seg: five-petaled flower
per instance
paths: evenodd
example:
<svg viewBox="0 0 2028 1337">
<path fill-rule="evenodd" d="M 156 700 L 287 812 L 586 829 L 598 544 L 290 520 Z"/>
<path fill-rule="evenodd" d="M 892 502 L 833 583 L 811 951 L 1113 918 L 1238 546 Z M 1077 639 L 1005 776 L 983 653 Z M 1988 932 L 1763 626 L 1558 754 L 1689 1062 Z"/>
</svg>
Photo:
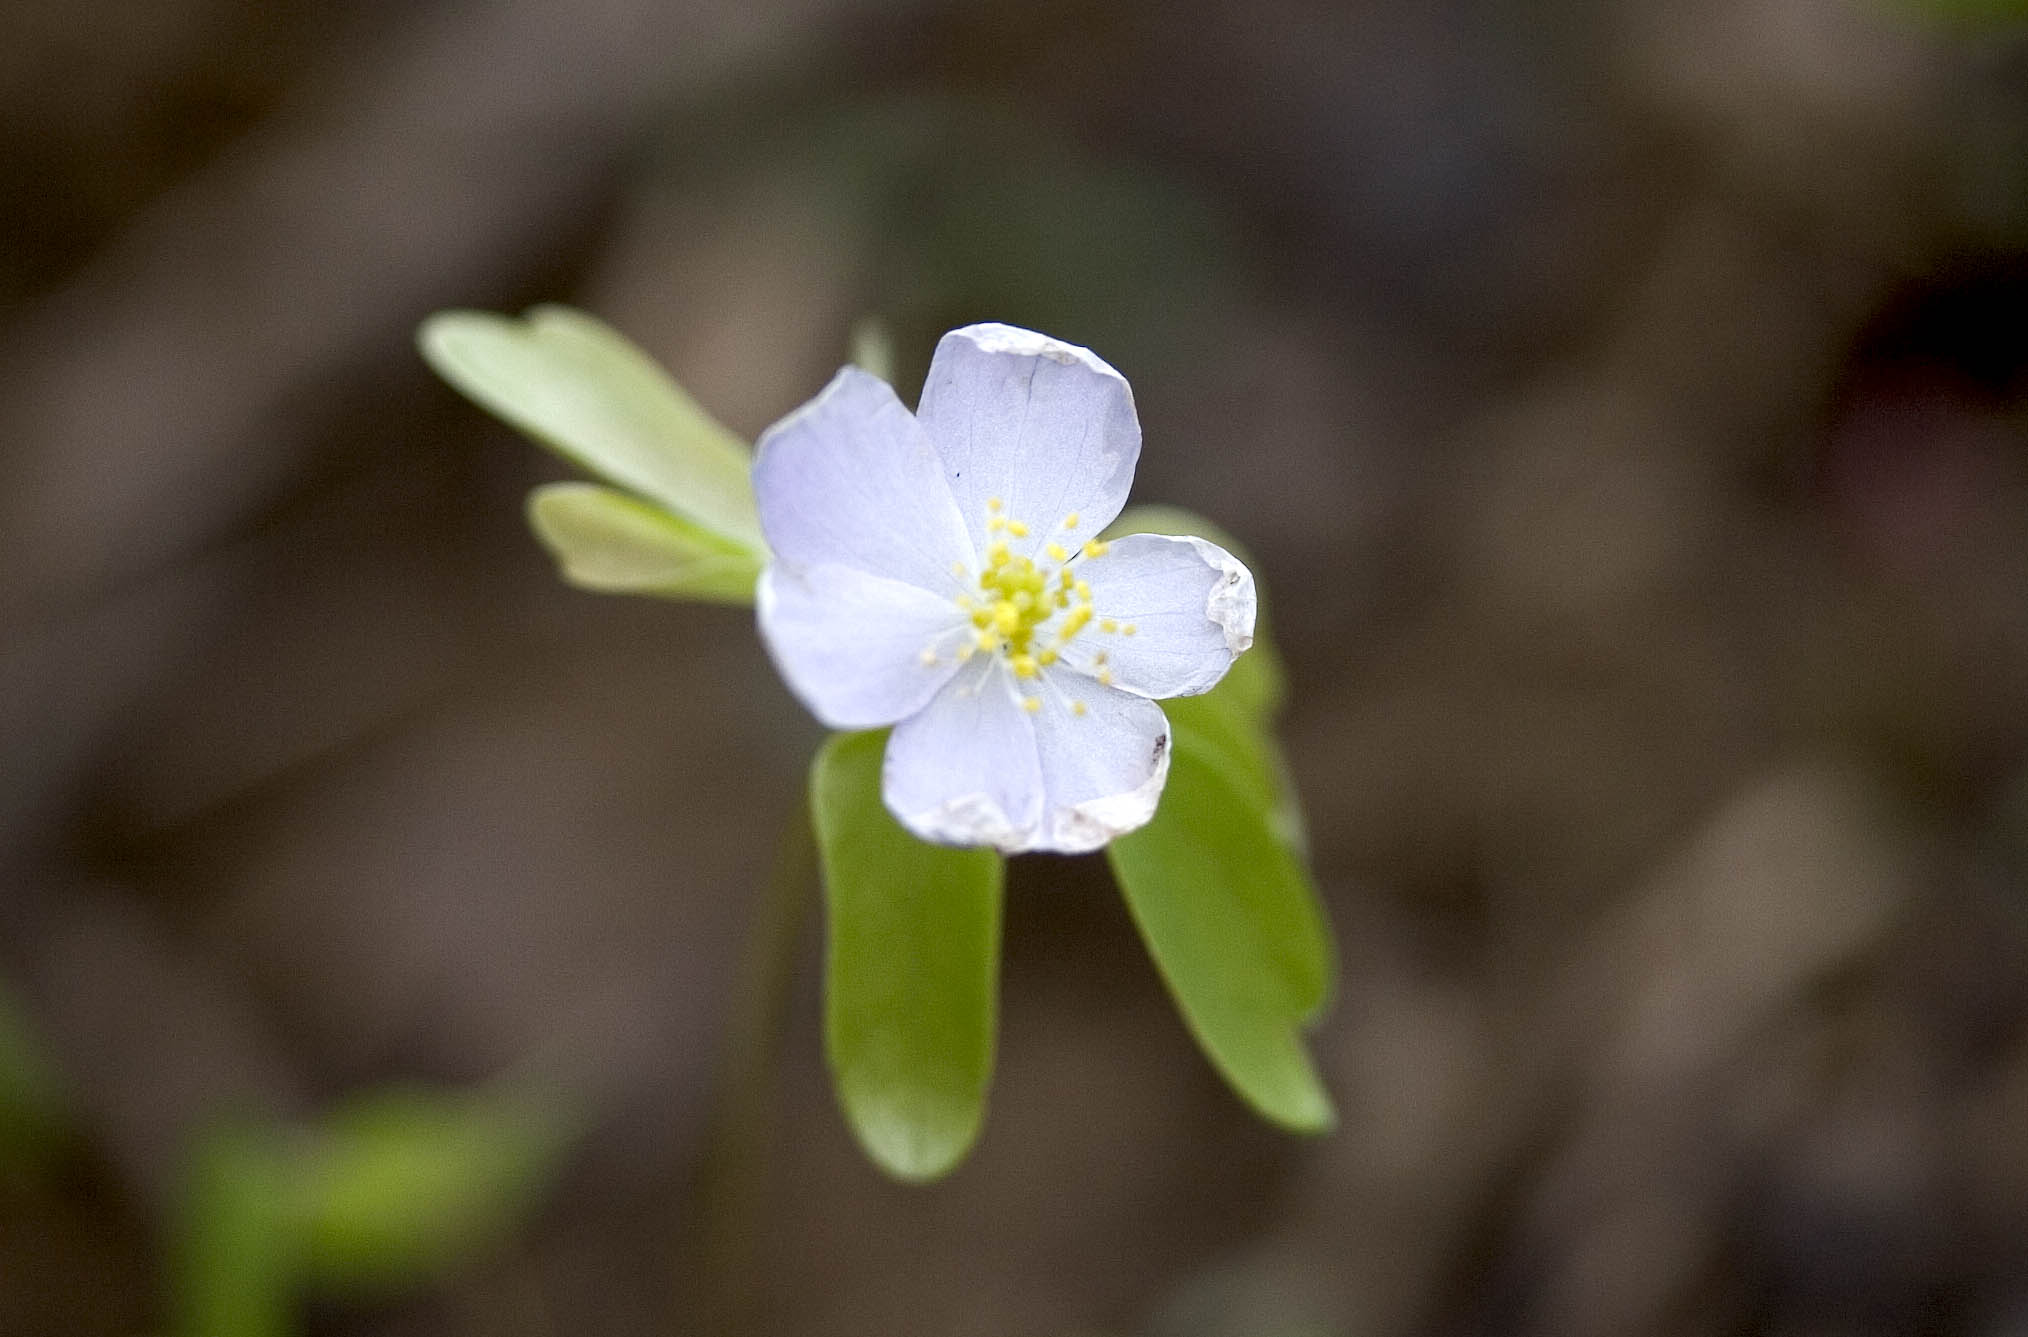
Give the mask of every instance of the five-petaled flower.
<svg viewBox="0 0 2028 1337">
<path fill-rule="evenodd" d="M 1144 534 L 1098 539 L 1126 502 L 1142 438 L 1127 381 L 1088 350 L 1014 327 L 985 323 L 949 332 L 938 345 L 915 416 L 881 379 L 847 366 L 818 397 L 768 430 L 758 442 L 754 481 L 762 526 L 773 555 L 756 591 L 761 635 L 786 682 L 824 724 L 845 730 L 893 725 L 882 774 L 885 806 L 918 837 L 938 843 L 1071 853 L 1095 849 L 1151 819 L 1168 772 L 1169 724 L 1154 699 L 1208 692 L 1252 641 L 1256 599 L 1252 575 L 1228 552 L 1202 539 Z"/>
</svg>

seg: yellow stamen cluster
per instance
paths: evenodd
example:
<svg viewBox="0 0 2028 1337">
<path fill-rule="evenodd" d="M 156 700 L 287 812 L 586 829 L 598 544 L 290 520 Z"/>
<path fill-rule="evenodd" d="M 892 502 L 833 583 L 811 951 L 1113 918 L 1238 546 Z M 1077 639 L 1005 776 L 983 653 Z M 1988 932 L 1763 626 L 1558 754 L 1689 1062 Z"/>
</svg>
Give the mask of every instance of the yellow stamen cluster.
<svg viewBox="0 0 2028 1337">
<path fill-rule="evenodd" d="M 988 500 L 987 532 L 994 536 L 988 544 L 976 594 L 963 594 L 958 600 L 971 617 L 971 637 L 957 649 L 960 663 L 979 653 L 1002 654 L 1016 679 L 1032 680 L 1061 657 L 1063 650 L 1094 618 L 1091 587 L 1067 566 L 1074 552 L 1055 540 L 1044 545 L 1043 554 L 1052 565 L 1040 565 L 1030 556 L 1014 553 L 1006 535 L 1019 539 L 1029 533 L 1028 525 L 1005 514 L 1004 502 L 997 498 Z M 1091 540 L 1074 551 L 1088 558 L 1103 555 L 1107 545 Z M 1033 713 L 1041 708 L 1040 698 L 1023 695 L 1023 708 Z M 1060 523 L 1063 530 L 1075 529 L 1080 517 L 1073 512 Z M 1084 715 L 1083 702 L 1073 702 L 1073 714 Z M 953 568 L 963 579 L 964 567 Z"/>
</svg>

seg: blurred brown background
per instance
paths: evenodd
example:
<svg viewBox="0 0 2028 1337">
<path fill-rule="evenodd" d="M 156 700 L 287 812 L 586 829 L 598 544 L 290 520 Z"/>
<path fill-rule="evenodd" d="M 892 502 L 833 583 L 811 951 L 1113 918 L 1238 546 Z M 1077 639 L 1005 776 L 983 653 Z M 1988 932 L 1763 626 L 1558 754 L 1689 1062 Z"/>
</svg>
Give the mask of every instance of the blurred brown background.
<svg viewBox="0 0 2028 1337">
<path fill-rule="evenodd" d="M 531 1072 L 584 1100 L 592 1126 L 513 1241 L 402 1297 L 311 1302 L 305 1331 L 333 1334 L 645 1334 L 718 1330 L 691 1244 L 741 940 L 818 732 L 775 681 L 742 613 L 568 592 L 521 526 L 521 495 L 563 469 L 430 379 L 409 340 L 431 309 L 571 300 L 634 335 L 735 429 L 753 433 L 821 387 L 862 314 L 894 331 L 906 398 L 942 328 L 1000 318 L 1092 345 L 1134 381 L 1148 440 L 1136 494 L 1210 512 L 1256 552 L 1295 684 L 1285 728 L 1342 950 L 1342 994 L 1315 1041 L 1344 1118 L 1335 1137 L 1294 1141 L 1252 1120 L 1193 1051 L 1098 864 L 1024 860 L 1010 882 L 1000 1069 L 974 1160 L 935 1189 L 890 1186 L 858 1156 L 829 1100 L 819 1047 L 814 924 L 798 960 L 750 1245 L 758 1277 L 736 1321 L 764 1333 L 1197 1337 L 2028 1334 L 2028 27 L 1939 21 L 1914 0 L 1485 0 L 1397 5 L 1260 0 L 939 5 L 898 0 L 10 1 L 0 27 L 0 974 L 61 1076 L 75 1136 L 53 1171 L 0 1182 L 0 1334 L 161 1332 L 164 1262 L 191 1137 L 221 1115 L 306 1119 L 360 1089 Z"/>
</svg>

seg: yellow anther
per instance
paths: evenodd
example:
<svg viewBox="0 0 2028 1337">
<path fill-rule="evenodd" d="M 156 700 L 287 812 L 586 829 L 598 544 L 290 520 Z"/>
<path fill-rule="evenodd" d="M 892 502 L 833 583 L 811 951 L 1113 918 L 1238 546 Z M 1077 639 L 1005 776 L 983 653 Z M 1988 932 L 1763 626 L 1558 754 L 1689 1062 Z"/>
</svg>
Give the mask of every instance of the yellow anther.
<svg viewBox="0 0 2028 1337">
<path fill-rule="evenodd" d="M 1104 556 L 1109 549 L 1110 543 L 1094 539 L 1086 542 L 1081 549 L 1086 558 L 1096 558 Z"/>
<path fill-rule="evenodd" d="M 1109 669 L 1101 668 L 1096 677 L 1096 681 L 1103 686 L 1110 686 L 1113 682 L 1113 674 Z"/>
<path fill-rule="evenodd" d="M 992 497 L 988 499 L 987 504 L 989 510 L 995 512 L 1002 510 L 1004 504 L 1001 498 L 997 497 Z"/>
<path fill-rule="evenodd" d="M 1103 554 L 1107 545 L 1095 540 L 1076 549 L 1052 540 L 1043 547 L 1049 561 L 1062 565 L 1039 566 L 1034 557 L 1014 552 L 1006 538 L 995 538 L 988 544 L 975 593 L 956 597 L 976 629 L 956 653 L 959 663 L 982 651 L 1001 657 L 1018 680 L 1039 678 L 1042 669 L 1058 662 L 1065 646 L 1094 619 L 1090 585 L 1078 579 L 1067 564 L 1081 551 L 1089 555 Z M 1030 533 L 1025 523 L 1002 515 L 1003 507 L 997 498 L 989 500 L 988 530 L 1018 538 Z M 1073 513 L 1062 522 L 1065 529 L 1074 528 L 1078 517 Z M 1042 632 L 1053 630 L 1045 645 Z M 1025 709 L 1040 709 L 1039 701 Z"/>
<path fill-rule="evenodd" d="M 1136 634 L 1137 630 L 1136 624 L 1128 623 L 1121 626 L 1121 634 L 1125 636 L 1132 636 Z"/>
<path fill-rule="evenodd" d="M 1039 713 L 1042 704 L 1039 698 L 1031 696 L 1022 698 L 1022 708 L 1030 714 Z"/>
<path fill-rule="evenodd" d="M 1100 651 L 1095 654 L 1093 661 L 1095 666 L 1102 666 L 1106 664 L 1108 659 L 1107 651 Z"/>
<path fill-rule="evenodd" d="M 1081 717 L 1085 716 L 1087 712 L 1087 708 L 1084 702 L 1080 701 L 1072 701 L 1072 711 L 1075 716 Z"/>
<path fill-rule="evenodd" d="M 1100 621 L 1099 626 L 1101 631 L 1105 633 L 1114 633 L 1118 631 L 1119 625 L 1116 620 L 1108 618 Z"/>
</svg>

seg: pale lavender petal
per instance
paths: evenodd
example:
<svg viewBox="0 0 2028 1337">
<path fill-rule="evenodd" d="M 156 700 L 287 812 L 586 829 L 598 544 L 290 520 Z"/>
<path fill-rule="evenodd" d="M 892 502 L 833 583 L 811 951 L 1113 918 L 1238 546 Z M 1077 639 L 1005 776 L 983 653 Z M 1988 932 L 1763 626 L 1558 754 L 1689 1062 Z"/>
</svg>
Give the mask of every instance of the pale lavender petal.
<svg viewBox="0 0 2028 1337">
<path fill-rule="evenodd" d="M 957 670 L 956 650 L 972 633 L 965 615 L 953 601 L 905 582 L 837 565 L 798 568 L 777 561 L 764 570 L 756 588 L 757 619 L 762 640 L 788 686 L 825 725 L 843 730 L 889 725 L 921 710 Z"/>
<path fill-rule="evenodd" d="M 1115 837 L 1144 825 L 1154 814 L 1169 768 L 1170 728 L 1161 708 L 1151 701 L 1068 673 L 1045 673 L 1036 694 L 1042 707 L 1031 715 L 1043 784 L 1044 804 L 1040 822 L 1024 848 L 1075 854 L 1098 849 Z"/>
<path fill-rule="evenodd" d="M 883 768 L 883 800 L 902 824 L 923 840 L 950 845 L 989 845 L 1011 852 L 1026 848 L 1042 810 L 1043 788 L 1037 760 L 1034 729 L 1007 672 L 995 658 L 979 658 L 955 675 L 923 710 L 897 724 L 890 738 Z"/>
<path fill-rule="evenodd" d="M 1199 538 L 1138 534 L 1111 541 L 1103 555 L 1080 559 L 1074 574 L 1089 585 L 1095 618 L 1063 652 L 1063 663 L 1083 673 L 1098 676 L 1136 695 L 1158 698 L 1206 693 L 1220 681 L 1238 655 L 1252 644 L 1256 605 L 1255 582 L 1243 564 L 1220 547 Z"/>
<path fill-rule="evenodd" d="M 919 425 L 885 382 L 855 367 L 845 367 L 819 396 L 767 430 L 757 444 L 753 478 L 762 530 L 776 558 L 798 566 L 837 565 L 903 581 L 953 598 L 966 584 L 958 570 L 977 561 L 969 536 L 943 477 L 941 460 Z"/>
<path fill-rule="evenodd" d="M 1053 540 L 1072 547 L 1110 522 L 1125 503 L 1140 449 L 1141 433 L 1128 383 L 1118 372 L 1086 349 L 1015 327 L 986 323 L 951 331 L 938 344 L 922 393 L 918 417 L 941 458 L 948 486 L 980 552 L 995 538 L 1006 537 L 1015 552 L 1034 553 Z M 1027 535 L 988 532 L 989 502 L 1001 500 L 1003 516 L 1026 525 Z M 1078 526 L 1066 535 L 1061 522 L 1074 513 Z"/>
</svg>

